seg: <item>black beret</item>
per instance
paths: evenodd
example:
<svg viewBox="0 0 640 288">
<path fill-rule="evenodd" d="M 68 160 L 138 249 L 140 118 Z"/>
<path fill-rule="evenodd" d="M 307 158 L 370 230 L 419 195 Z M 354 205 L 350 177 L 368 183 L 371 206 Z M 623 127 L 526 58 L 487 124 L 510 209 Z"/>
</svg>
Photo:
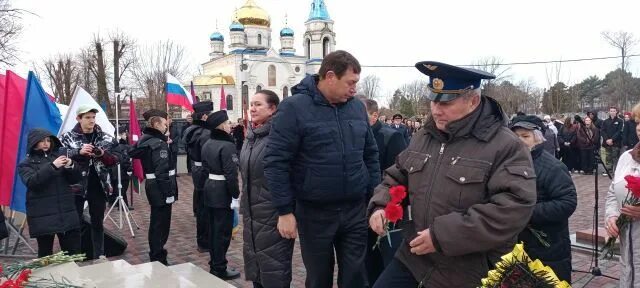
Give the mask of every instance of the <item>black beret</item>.
<svg viewBox="0 0 640 288">
<path fill-rule="evenodd" d="M 204 113 L 213 111 L 213 102 L 211 101 L 203 101 L 194 104 L 193 107 L 195 113 Z"/>
<path fill-rule="evenodd" d="M 525 115 L 521 116 L 517 116 L 512 119 L 510 127 L 512 130 L 516 128 L 523 128 L 529 130 L 538 130 L 543 131 L 544 127 L 545 127 L 544 124 L 540 118 L 536 116 L 532 115 Z"/>
<path fill-rule="evenodd" d="M 152 117 L 157 116 L 166 119 L 168 118 L 168 114 L 164 111 L 156 109 L 151 109 L 143 113 L 143 118 L 147 121 Z"/>
<path fill-rule="evenodd" d="M 206 119 L 206 124 L 209 129 L 215 129 L 221 124 L 229 120 L 226 110 L 222 110 L 209 114 L 207 120 Z"/>
</svg>

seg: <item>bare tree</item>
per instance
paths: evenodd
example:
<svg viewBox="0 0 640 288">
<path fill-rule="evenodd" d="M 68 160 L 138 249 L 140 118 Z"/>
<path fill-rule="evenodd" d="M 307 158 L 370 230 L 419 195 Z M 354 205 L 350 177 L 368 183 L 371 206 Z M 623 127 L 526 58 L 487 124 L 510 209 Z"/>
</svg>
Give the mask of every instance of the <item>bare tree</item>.
<svg viewBox="0 0 640 288">
<path fill-rule="evenodd" d="M 0 66 L 13 66 L 18 59 L 18 49 L 16 43 L 23 30 L 23 26 L 20 22 L 24 10 L 13 8 L 9 2 L 9 0 L 0 0 Z"/>
<path fill-rule="evenodd" d="M 81 51 L 77 57 L 77 59 L 79 66 L 79 79 L 78 86 L 82 87 L 86 91 L 91 95 L 94 95 L 97 89 L 96 78 L 94 77 L 90 68 L 92 62 L 91 49 L 86 48 L 81 50 Z"/>
<path fill-rule="evenodd" d="M 368 75 L 358 82 L 358 92 L 364 95 L 368 99 L 375 99 L 379 97 L 380 85 L 381 81 L 379 77 L 375 75 Z"/>
<path fill-rule="evenodd" d="M 607 31 L 603 31 L 601 34 L 604 39 L 612 46 L 620 50 L 621 60 L 621 70 L 626 71 L 628 67 L 628 56 L 632 50 L 638 42 L 638 38 L 637 40 L 632 33 L 623 31 L 613 32 Z"/>
<path fill-rule="evenodd" d="M 166 74 L 169 73 L 178 78 L 184 75 L 188 68 L 185 62 L 185 48 L 177 44 L 170 40 L 165 40 L 152 45 L 148 45 L 137 49 L 136 54 L 137 61 L 132 67 L 132 74 L 137 86 L 144 94 L 148 98 L 149 106 L 144 108 L 154 108 L 164 110 L 166 109 L 166 95 L 164 92 L 164 86 L 166 82 Z"/>
<path fill-rule="evenodd" d="M 59 54 L 48 59 L 44 60 L 42 64 L 44 72 L 43 74 L 48 81 L 58 102 L 64 104 L 69 104 L 73 96 L 73 94 L 80 80 L 80 70 L 79 65 L 71 54 Z"/>
<path fill-rule="evenodd" d="M 562 93 L 563 89 L 558 89 L 552 88 L 557 84 L 562 82 L 562 67 L 563 61 L 555 62 L 552 66 L 545 66 L 545 71 L 547 83 L 549 88 L 548 93 L 546 98 L 542 98 L 545 103 L 543 103 L 543 107 L 545 107 L 548 113 L 555 114 L 566 111 L 559 111 L 562 105 L 562 103 L 565 99 L 558 93 Z"/>
<path fill-rule="evenodd" d="M 94 38 L 91 43 L 89 50 L 88 68 L 96 79 L 97 89 L 96 97 L 99 104 L 106 106 L 106 112 L 109 116 L 113 116 L 113 111 L 109 97 L 109 92 L 107 84 L 107 71 L 106 54 L 104 48 L 105 40 L 98 35 L 100 34 L 94 34 Z"/>
<path fill-rule="evenodd" d="M 428 88 L 428 82 L 424 80 L 415 80 L 415 81 L 405 84 L 399 88 L 402 92 L 403 97 L 407 99 L 410 103 L 412 108 L 413 115 L 422 115 L 427 114 L 428 103 L 425 96 L 430 92 Z"/>
<path fill-rule="evenodd" d="M 490 86 L 494 84 L 498 85 L 504 81 L 510 80 L 511 76 L 510 71 L 510 67 L 503 64 L 503 60 L 501 58 L 495 56 L 485 57 L 478 60 L 473 63 L 472 68 L 478 69 L 492 74 L 497 77 L 494 79 L 484 81 L 484 87 Z"/>
<path fill-rule="evenodd" d="M 620 50 L 621 60 L 621 66 L 622 72 L 626 72 L 628 65 L 628 55 L 630 55 L 632 50 L 638 42 L 638 38 L 637 40 L 632 33 L 623 31 L 613 32 L 607 31 L 603 31 L 601 34 L 604 39 L 612 46 Z M 623 110 L 627 108 L 628 104 L 628 96 L 625 89 L 625 81 L 624 77 L 621 77 L 619 83 L 621 89 L 616 89 L 623 95 L 617 95 L 622 103 L 620 105 Z M 624 76 L 624 73 L 620 74 Z"/>
<path fill-rule="evenodd" d="M 121 80 L 124 74 L 132 67 L 135 62 L 134 51 L 135 53 L 135 41 L 122 32 L 117 31 L 109 36 L 113 46 L 113 78 L 114 92 L 119 93 L 121 90 Z M 120 103 L 120 97 L 116 95 L 114 100 Z M 118 105 L 118 115 L 121 115 L 121 105 Z"/>
</svg>

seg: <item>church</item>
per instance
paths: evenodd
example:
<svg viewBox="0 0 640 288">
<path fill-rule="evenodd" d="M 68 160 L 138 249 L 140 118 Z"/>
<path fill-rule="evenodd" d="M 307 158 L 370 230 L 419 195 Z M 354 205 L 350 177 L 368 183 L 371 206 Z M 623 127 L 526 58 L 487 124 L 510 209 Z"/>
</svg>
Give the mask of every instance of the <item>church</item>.
<svg viewBox="0 0 640 288">
<path fill-rule="evenodd" d="M 228 39 L 219 30 L 209 36 L 210 48 L 210 60 L 202 65 L 203 75 L 197 76 L 193 79 L 195 93 L 202 100 L 213 100 L 215 110 L 220 109 L 221 90 L 224 89 L 229 117 L 234 122 L 239 118 L 247 119 L 250 96 L 261 89 L 268 89 L 277 93 L 282 99 L 291 95 L 291 87 L 297 84 L 308 74 L 317 73 L 324 56 L 335 50 L 335 34 L 333 28 L 334 23 L 330 17 L 324 0 L 312 0 L 308 19 L 305 23 L 306 31 L 301 37 L 304 51 L 299 53 L 294 46 L 296 35 L 294 31 L 286 25 L 279 31 L 280 49 L 273 48 L 271 19 L 267 11 L 258 6 L 255 0 L 246 0 L 243 6 L 236 10 L 228 32 Z"/>
</svg>

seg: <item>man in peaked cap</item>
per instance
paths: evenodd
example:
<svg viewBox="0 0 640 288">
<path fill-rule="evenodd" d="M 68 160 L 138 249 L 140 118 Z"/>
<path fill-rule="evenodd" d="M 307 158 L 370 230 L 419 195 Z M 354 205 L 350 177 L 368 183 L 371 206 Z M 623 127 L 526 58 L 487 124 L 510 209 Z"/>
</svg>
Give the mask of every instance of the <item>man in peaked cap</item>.
<svg viewBox="0 0 640 288">
<path fill-rule="evenodd" d="M 425 127 L 413 136 L 409 145 L 397 158 L 396 164 L 386 170 L 384 182 L 375 189 L 375 193 L 369 204 L 370 225 L 380 236 L 384 234 L 385 213 L 383 209 L 390 200 L 388 188 L 398 185 L 406 186 L 409 194 L 409 217 L 401 223 L 405 240 L 398 249 L 394 259 L 387 267 L 373 287 L 415 287 L 420 283 L 424 287 L 476 287 L 487 274 L 489 268 L 499 257 L 512 249 L 518 233 L 525 228 L 536 201 L 536 189 L 535 176 L 529 152 L 506 126 L 507 119 L 498 103 L 490 97 L 482 96 L 480 90 L 481 80 L 496 77 L 486 72 L 430 61 L 416 63 L 416 68 L 431 79 L 428 86 L 431 92 L 426 98 L 431 101 L 431 118 L 427 120 Z"/>
<path fill-rule="evenodd" d="M 203 192 L 205 182 L 208 177 L 208 170 L 203 166 L 201 154 L 202 148 L 210 136 L 210 130 L 206 128 L 206 121 L 210 112 L 214 110 L 212 101 L 201 101 L 193 105 L 194 111 L 192 123 L 183 133 L 183 138 L 185 145 L 186 151 L 192 162 L 192 177 L 194 186 L 193 203 L 193 210 L 196 217 L 196 238 L 198 251 L 203 252 L 209 250 L 209 222 L 208 211 L 204 205 Z"/>
</svg>

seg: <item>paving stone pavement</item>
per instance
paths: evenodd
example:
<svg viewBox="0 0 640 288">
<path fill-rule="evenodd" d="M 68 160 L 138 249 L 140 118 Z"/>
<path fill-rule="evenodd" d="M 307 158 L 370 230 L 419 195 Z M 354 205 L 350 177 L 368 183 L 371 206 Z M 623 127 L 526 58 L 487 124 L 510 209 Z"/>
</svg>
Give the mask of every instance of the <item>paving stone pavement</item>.
<svg viewBox="0 0 640 288">
<path fill-rule="evenodd" d="M 195 219 L 192 212 L 192 183 L 190 175 L 180 175 L 178 179 L 179 185 L 179 199 L 173 206 L 171 231 L 167 246 L 168 254 L 168 261 L 172 265 L 191 262 L 208 272 L 209 253 L 197 253 L 195 237 Z M 105 224 L 108 229 L 119 234 L 128 241 L 128 247 L 123 255 L 111 259 L 123 259 L 134 265 L 149 262 L 147 237 L 149 222 L 149 206 L 143 193 L 134 197 L 134 207 L 133 216 L 140 226 L 140 230 L 135 230 L 136 236 L 131 238 L 126 223 L 121 231 L 109 221 Z M 576 211 L 570 219 L 570 230 L 572 234 L 578 230 L 591 229 L 595 199 L 594 194 L 594 176 L 574 175 L 573 179 L 578 191 L 578 206 Z M 574 282 L 572 287 L 600 287 L 609 288 L 618 286 L 617 281 L 598 276 L 590 282 L 591 274 L 574 272 L 572 276 Z M 242 242 L 242 231 L 239 231 L 232 241 L 227 255 L 229 266 L 239 269 L 243 275 Z M 292 287 L 303 287 L 306 273 L 302 262 L 298 242 L 295 246 L 293 261 L 293 278 Z M 591 255 L 580 252 L 573 252 L 573 269 L 582 270 L 589 270 L 592 264 Z M 599 195 L 600 227 L 602 227 L 602 216 L 604 212 L 604 200 L 610 179 L 599 175 Z M 599 265 L 603 273 L 617 278 L 620 274 L 621 266 L 616 260 L 601 262 Z M 251 283 L 240 279 L 228 282 L 238 287 L 252 287 Z M 0 256 L 0 264 L 5 264 L 14 260 Z M 18 253 L 27 253 L 25 246 L 18 248 Z M 35 239 L 30 239 L 31 247 L 37 247 Z M 117 218 L 117 213 L 113 215 Z"/>
</svg>

